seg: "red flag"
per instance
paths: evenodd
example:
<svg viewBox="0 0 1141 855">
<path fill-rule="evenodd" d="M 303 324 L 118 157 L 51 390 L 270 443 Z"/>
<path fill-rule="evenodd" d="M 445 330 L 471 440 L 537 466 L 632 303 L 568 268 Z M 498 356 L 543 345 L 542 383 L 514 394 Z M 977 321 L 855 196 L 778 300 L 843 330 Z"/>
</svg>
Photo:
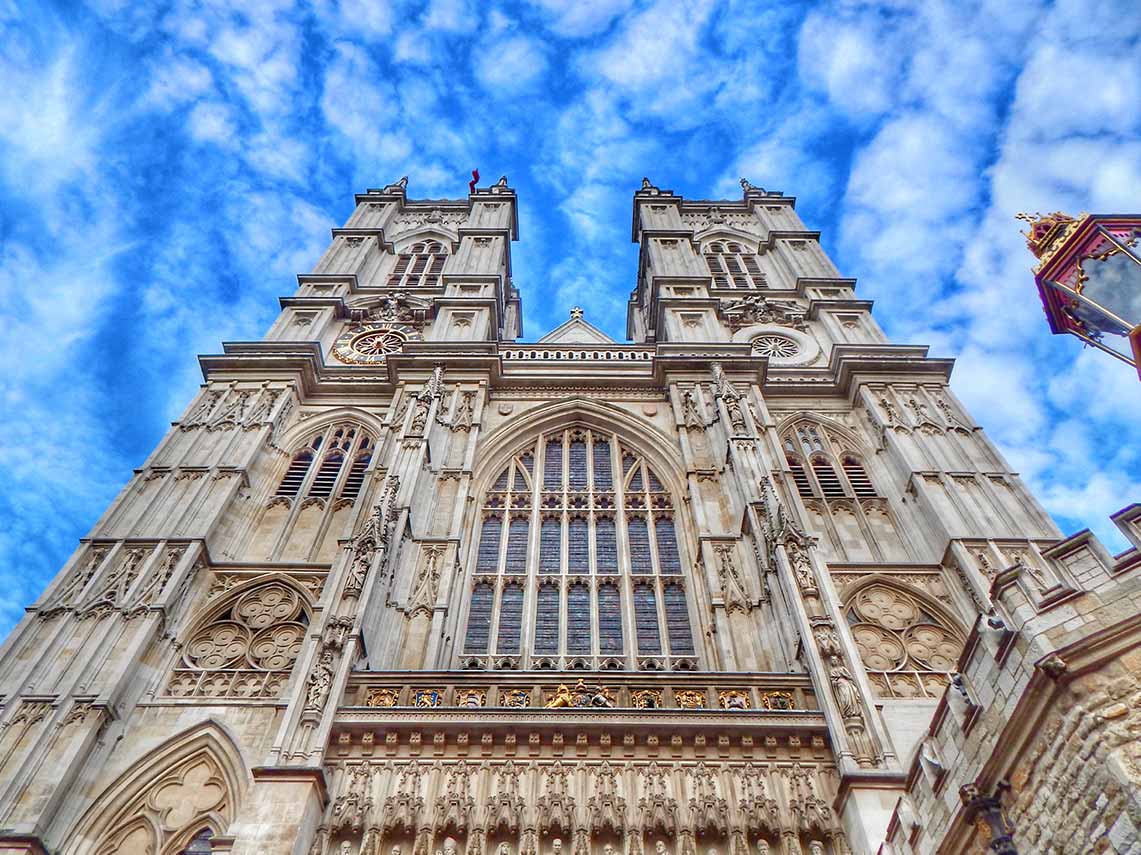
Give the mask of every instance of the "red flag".
<svg viewBox="0 0 1141 855">
<path fill-rule="evenodd" d="M 475 190 L 475 186 L 479 179 L 479 174 L 478 169 L 473 169 L 471 173 L 472 175 L 472 179 L 469 183 L 469 194 L 474 194 Z"/>
</svg>

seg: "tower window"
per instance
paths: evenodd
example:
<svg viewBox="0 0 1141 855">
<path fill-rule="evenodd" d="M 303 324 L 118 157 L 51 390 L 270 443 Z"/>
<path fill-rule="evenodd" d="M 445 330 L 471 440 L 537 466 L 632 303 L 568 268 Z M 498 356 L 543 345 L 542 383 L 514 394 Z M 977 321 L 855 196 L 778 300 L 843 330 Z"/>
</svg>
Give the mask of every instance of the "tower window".
<svg viewBox="0 0 1141 855">
<path fill-rule="evenodd" d="M 715 241 L 706 245 L 702 252 L 712 278 L 714 288 L 731 288 L 746 289 L 767 287 L 765 278 L 756 259 L 756 254 L 739 243 Z"/>
<path fill-rule="evenodd" d="M 448 253 L 444 245 L 436 241 L 427 241 L 414 244 L 405 252 L 398 255 L 392 272 L 387 279 L 387 286 L 391 288 L 422 287 L 435 287 L 440 285 L 442 272 Z"/>
</svg>

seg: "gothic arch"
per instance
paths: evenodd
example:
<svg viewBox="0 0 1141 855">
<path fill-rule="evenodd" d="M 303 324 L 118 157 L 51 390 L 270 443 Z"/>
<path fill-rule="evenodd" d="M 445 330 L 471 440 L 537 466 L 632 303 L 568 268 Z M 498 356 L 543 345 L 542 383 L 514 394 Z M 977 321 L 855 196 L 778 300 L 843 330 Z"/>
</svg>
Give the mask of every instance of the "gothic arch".
<svg viewBox="0 0 1141 855">
<path fill-rule="evenodd" d="M 206 828 L 214 834 L 224 834 L 234 818 L 249 781 L 245 765 L 235 741 L 220 724 L 209 719 L 149 750 L 117 778 L 85 813 L 63 849 L 63 855 L 173 855 L 185 847 L 194 836 Z"/>
<path fill-rule="evenodd" d="M 813 422 L 829 431 L 851 446 L 850 450 L 865 457 L 872 449 L 854 432 L 849 428 L 834 420 L 808 411 L 800 411 L 787 416 L 778 423 L 776 427 L 778 435 L 783 438 L 788 431 L 800 422 Z"/>
<path fill-rule="evenodd" d="M 481 494 L 490 488 L 493 480 L 509 463 L 520 448 L 548 431 L 571 427 L 582 427 L 610 431 L 620 436 L 629 447 L 647 459 L 657 474 L 667 482 L 668 489 L 680 500 L 688 495 L 687 486 L 679 467 L 680 449 L 655 426 L 612 405 L 579 397 L 538 406 L 508 421 L 493 431 L 483 440 L 476 456 L 477 460 L 472 479 L 475 494 Z"/>
<path fill-rule="evenodd" d="M 171 667 L 172 673 L 166 692 L 177 697 L 279 697 L 288 681 L 309 630 L 313 607 L 309 593 L 293 579 L 273 572 L 240 584 L 218 597 L 178 633 L 182 644 Z"/>
<path fill-rule="evenodd" d="M 399 255 L 408 252 L 410 247 L 418 243 L 429 241 L 437 241 L 444 244 L 448 255 L 453 255 L 458 250 L 459 240 L 459 233 L 437 224 L 429 224 L 398 235 L 392 242 L 393 254 Z"/>
<path fill-rule="evenodd" d="M 278 442 L 278 446 L 289 456 L 296 451 L 310 435 L 338 422 L 346 422 L 355 423 L 378 439 L 382 436 L 385 426 L 381 420 L 360 408 L 341 406 L 320 413 L 297 423 L 286 431 Z"/>
<path fill-rule="evenodd" d="M 915 586 L 880 573 L 871 573 L 844 589 L 842 607 L 871 683 L 880 695 L 886 697 L 937 697 L 957 663 L 968 634 L 966 629 L 954 614 L 928 594 Z"/>
<path fill-rule="evenodd" d="M 717 241 L 727 242 L 732 241 L 740 244 L 750 253 L 757 254 L 759 250 L 759 240 L 756 235 L 728 224 L 718 223 L 710 226 L 703 230 L 694 233 L 694 240 L 702 249 L 706 243 Z"/>
</svg>

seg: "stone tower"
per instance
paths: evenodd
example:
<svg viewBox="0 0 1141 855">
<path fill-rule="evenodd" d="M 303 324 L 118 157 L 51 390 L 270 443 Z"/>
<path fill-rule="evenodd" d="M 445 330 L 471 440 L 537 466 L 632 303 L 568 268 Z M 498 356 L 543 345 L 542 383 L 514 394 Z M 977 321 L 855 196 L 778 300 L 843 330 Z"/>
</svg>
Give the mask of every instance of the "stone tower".
<svg viewBox="0 0 1141 855">
<path fill-rule="evenodd" d="M 461 200 L 410 201 L 404 181 L 357 196 L 355 211 L 260 342 L 226 343 L 223 354 L 202 357 L 204 387 L 0 650 L 0 853 L 292 853 L 296 855 L 829 855 L 970 849 L 976 819 L 1036 817 L 1035 746 L 1008 733 L 1087 710 L 1103 751 L 1104 830 L 1136 810 L 1137 743 L 1111 735 L 1137 731 L 1138 549 L 1111 557 L 1087 532 L 1066 540 L 946 386 L 952 363 L 890 342 L 794 211 L 795 199 L 748 184 L 734 201 L 687 200 L 644 181 L 632 208 L 640 271 L 628 307 L 628 343 L 617 343 L 587 322 L 582 309 L 536 343 L 519 343 L 523 309 L 511 279 L 510 245 L 518 236 L 516 197 L 504 179 Z M 1139 506 L 1116 515 L 1125 535 L 1141 545 Z"/>
</svg>

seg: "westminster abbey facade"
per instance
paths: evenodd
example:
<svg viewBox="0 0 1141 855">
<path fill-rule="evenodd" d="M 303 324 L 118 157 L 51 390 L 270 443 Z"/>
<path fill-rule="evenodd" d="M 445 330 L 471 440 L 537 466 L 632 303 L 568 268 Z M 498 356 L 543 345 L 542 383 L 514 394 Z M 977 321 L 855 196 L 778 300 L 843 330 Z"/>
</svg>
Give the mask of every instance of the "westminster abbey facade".
<svg viewBox="0 0 1141 855">
<path fill-rule="evenodd" d="M 588 305 L 534 343 L 520 342 L 523 306 L 511 278 L 511 245 L 518 235 L 516 195 L 504 179 L 461 200 L 410 200 L 404 180 L 357 196 L 355 210 L 264 337 L 201 358 L 204 386 L 0 650 L 0 853 L 390 855 L 915 855 L 937 852 L 1138 852 L 1141 707 L 1141 505 L 1128 505 L 1113 518 L 1133 547 L 1114 556 L 1086 531 L 1065 539 L 947 386 L 952 362 L 886 339 L 854 285 L 834 267 L 787 197 L 743 182 L 740 199 L 691 201 L 645 181 L 632 200 L 638 273 L 628 305 L 627 344 L 591 326 Z"/>
</svg>

